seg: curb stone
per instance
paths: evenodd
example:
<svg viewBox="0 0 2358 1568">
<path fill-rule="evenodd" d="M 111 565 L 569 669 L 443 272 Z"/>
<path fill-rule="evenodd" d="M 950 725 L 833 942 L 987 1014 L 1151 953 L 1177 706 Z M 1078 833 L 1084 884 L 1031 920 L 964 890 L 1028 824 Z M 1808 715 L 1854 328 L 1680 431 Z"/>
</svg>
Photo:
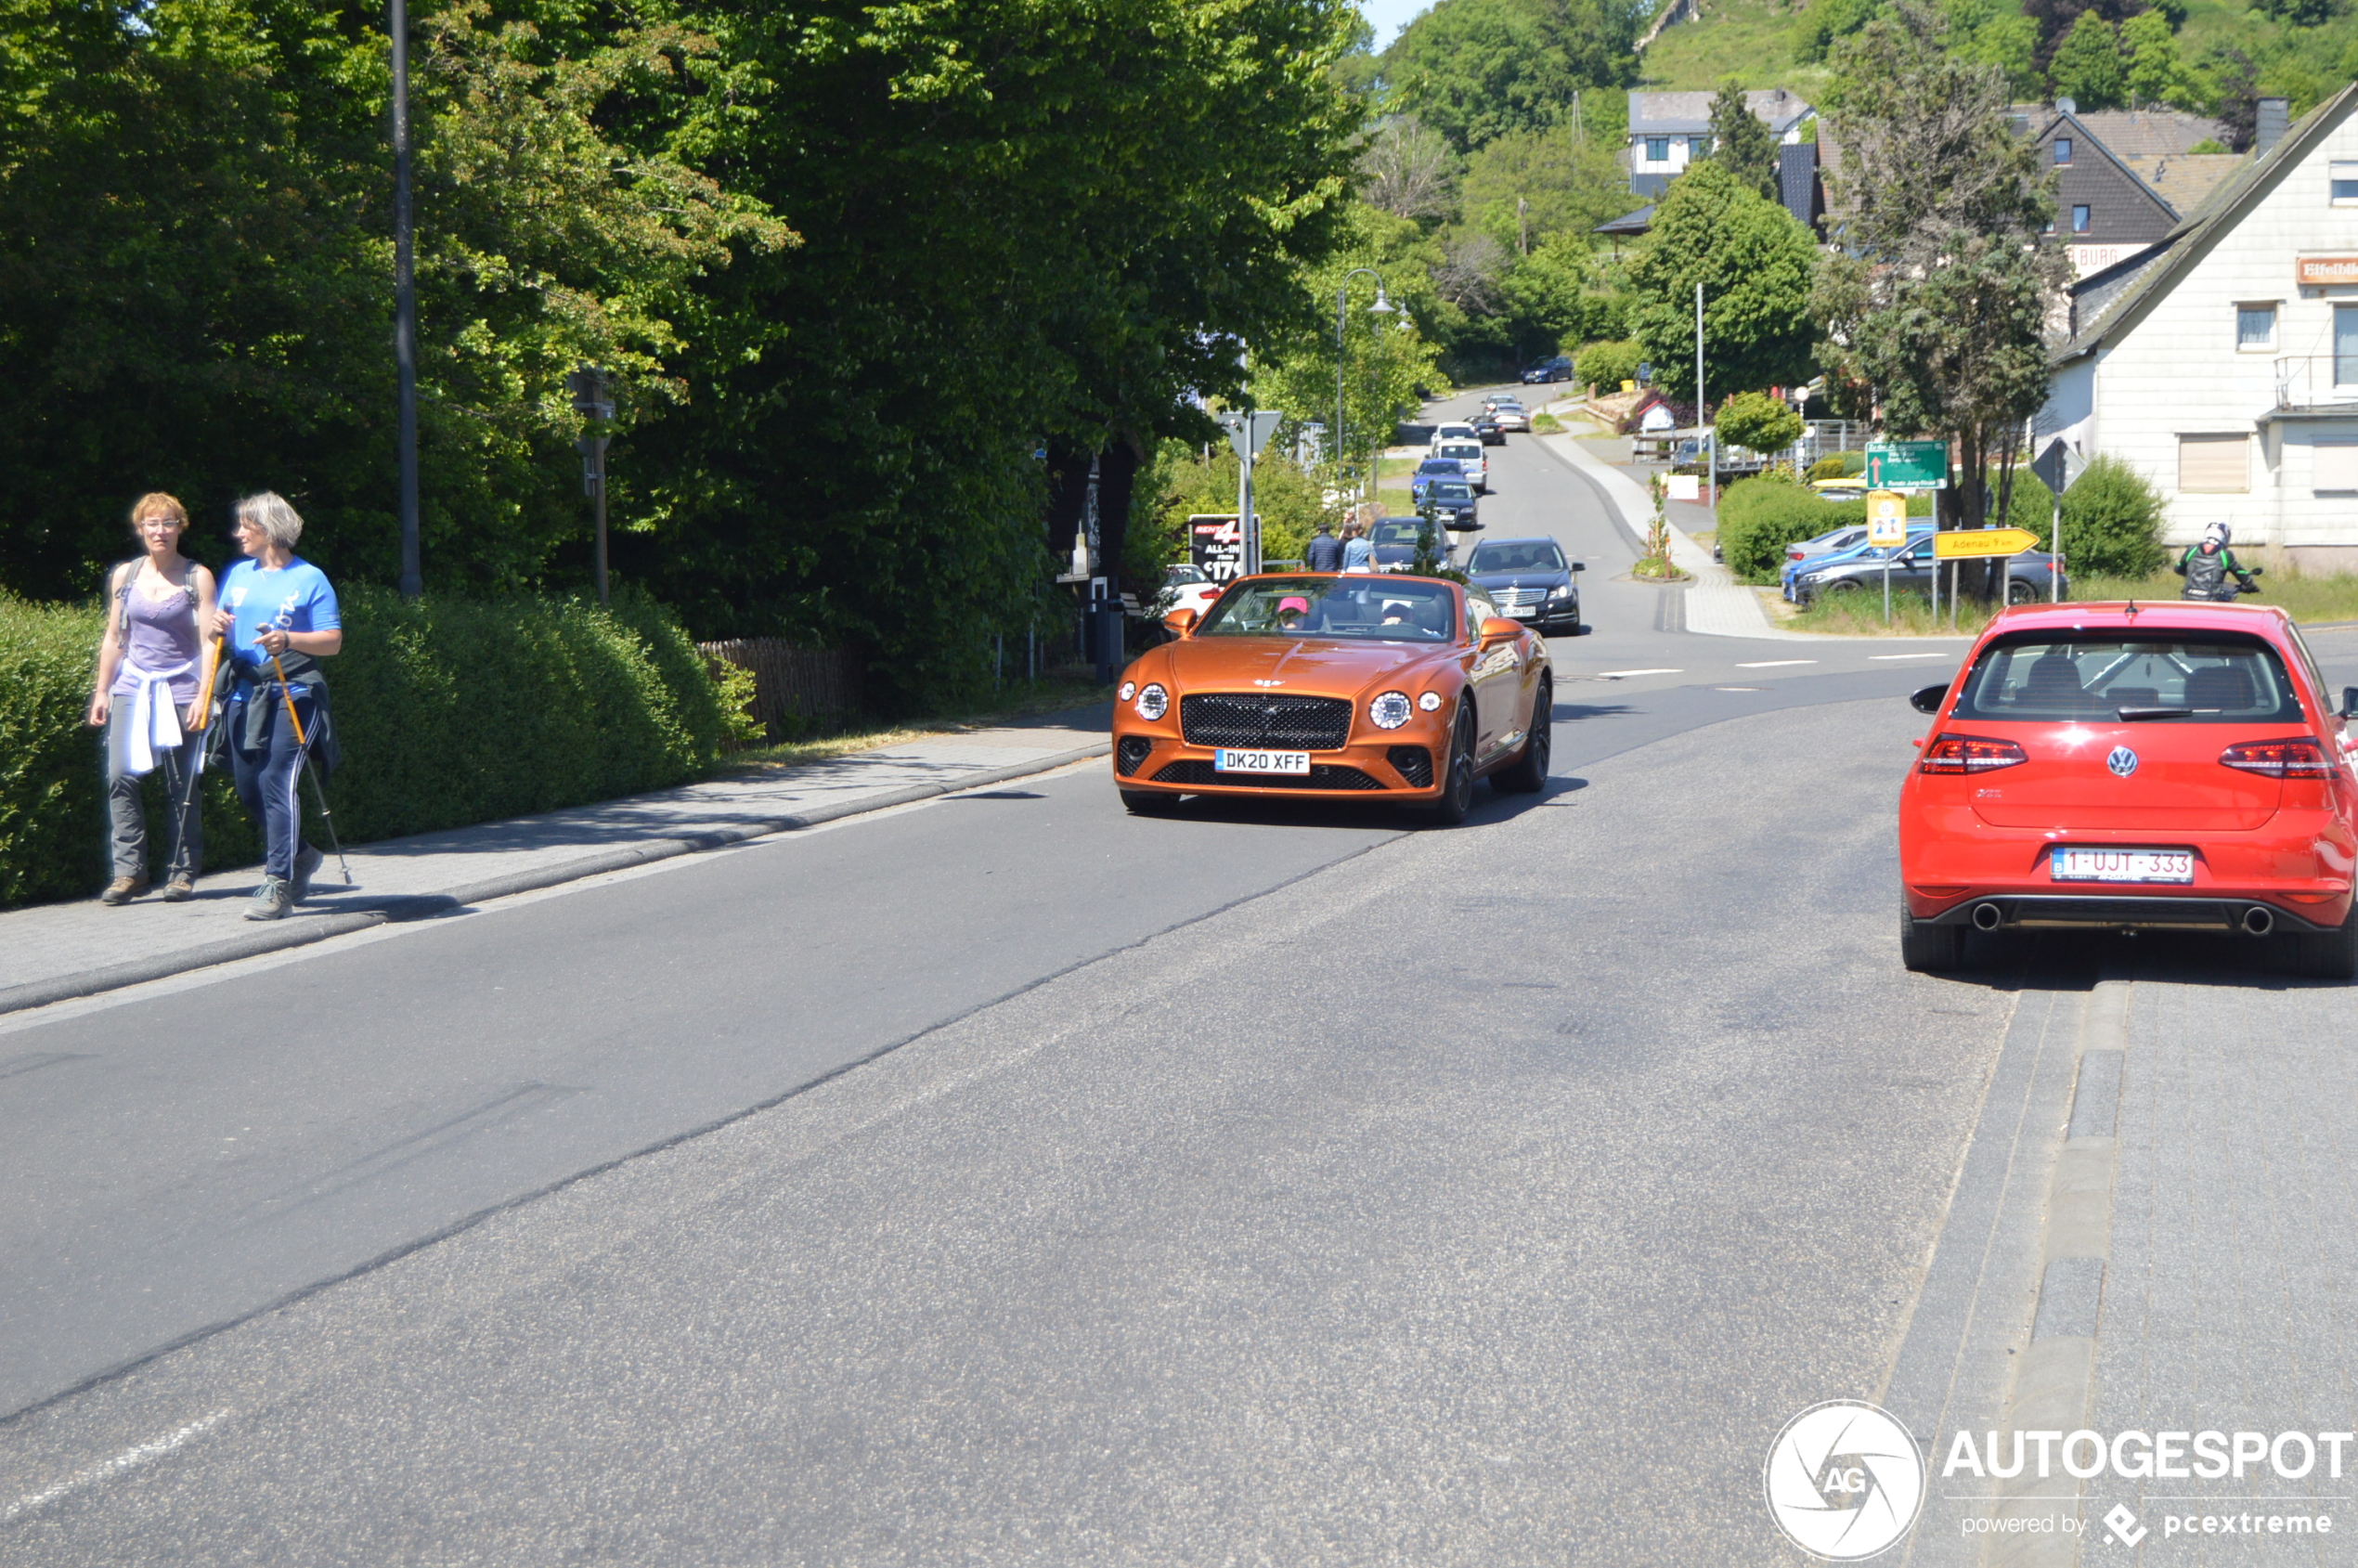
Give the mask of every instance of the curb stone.
<svg viewBox="0 0 2358 1568">
<path fill-rule="evenodd" d="M 2083 1004 L 2078 1040 L 2074 1088 L 2066 1136 L 2050 1176 L 2039 1289 L 2028 1351 L 2018 1363 L 2000 1436 L 2032 1431 L 2073 1432 L 2087 1426 L 2094 1393 L 2095 1351 L 2109 1245 L 2117 1152 L 2116 1121 L 2132 991 L 2128 978 L 2101 979 Z M 2041 1532 L 1986 1536 L 1982 1562 L 1989 1568 L 2069 1568 L 2079 1558 L 2085 1529 L 2077 1535 Z M 1992 1520 L 2051 1516 L 2066 1493 L 2076 1514 L 2083 1484 L 2066 1472 L 2041 1478 L 2025 1466 L 2025 1474 L 2000 1485 L 2009 1498 L 1989 1510 Z"/>
<path fill-rule="evenodd" d="M 809 810 L 706 832 L 656 836 L 621 849 L 453 888 L 442 893 L 411 895 L 387 900 L 381 908 L 276 923 L 217 941 L 143 959 L 0 989 L 0 1015 L 11 1014 L 304 945 L 380 926 L 460 914 L 474 904 L 785 832 L 1032 775 L 1111 753 L 1109 740 L 1016 764 L 974 772 L 951 783 L 912 785 Z"/>
</svg>

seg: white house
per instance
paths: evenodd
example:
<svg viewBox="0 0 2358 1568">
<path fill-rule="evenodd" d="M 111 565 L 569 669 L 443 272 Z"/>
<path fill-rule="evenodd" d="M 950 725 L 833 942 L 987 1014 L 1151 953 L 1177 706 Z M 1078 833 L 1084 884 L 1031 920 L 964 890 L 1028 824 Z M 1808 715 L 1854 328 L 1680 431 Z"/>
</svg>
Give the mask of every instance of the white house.
<svg viewBox="0 0 2358 1568">
<path fill-rule="evenodd" d="M 2277 545 L 2306 570 L 2358 570 L 2358 85 L 2352 85 L 2280 135 L 2265 123 L 2255 153 L 2163 240 L 2073 286 L 2069 340 L 2056 356 L 2049 403 L 2033 428 L 2039 450 L 2059 437 L 2082 455 L 2113 454 L 2140 469 L 2165 496 L 2167 540 L 2191 543 L 2210 520 L 2227 522 L 2238 546 Z"/>
<path fill-rule="evenodd" d="M 1709 111 L 1715 94 L 1708 92 L 1632 92 L 1628 98 L 1628 163 L 1630 189 L 1640 196 L 1658 197 L 1692 160 L 1708 155 L 1711 149 Z M 1781 88 L 1747 90 L 1746 106 L 1764 122 L 1780 143 L 1792 146 L 1800 140 L 1800 125 L 1814 112 L 1810 105 Z"/>
</svg>

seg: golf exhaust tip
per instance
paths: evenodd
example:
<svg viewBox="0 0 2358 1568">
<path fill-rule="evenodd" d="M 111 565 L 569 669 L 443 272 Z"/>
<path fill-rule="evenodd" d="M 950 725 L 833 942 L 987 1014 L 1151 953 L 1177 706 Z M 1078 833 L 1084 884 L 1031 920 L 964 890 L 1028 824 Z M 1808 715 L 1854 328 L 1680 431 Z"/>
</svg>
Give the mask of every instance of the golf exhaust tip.
<svg viewBox="0 0 2358 1568">
<path fill-rule="evenodd" d="M 1984 902 L 1975 908 L 1971 916 L 1973 925 L 1981 931 L 1988 932 L 1998 930 L 2002 922 L 2002 912 L 1995 903 Z"/>
<path fill-rule="evenodd" d="M 2263 906 L 2253 906 L 2247 910 L 2242 922 L 2243 930 L 2248 934 L 2256 937 L 2265 937 L 2273 931 L 2275 922 L 2273 912 Z"/>
</svg>

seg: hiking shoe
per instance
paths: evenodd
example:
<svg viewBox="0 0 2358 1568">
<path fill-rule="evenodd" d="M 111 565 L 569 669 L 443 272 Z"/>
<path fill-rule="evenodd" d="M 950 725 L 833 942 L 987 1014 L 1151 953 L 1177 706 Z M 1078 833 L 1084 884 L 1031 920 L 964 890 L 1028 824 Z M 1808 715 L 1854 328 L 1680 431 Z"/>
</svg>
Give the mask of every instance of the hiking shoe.
<svg viewBox="0 0 2358 1568">
<path fill-rule="evenodd" d="M 315 847 L 305 845 L 299 851 L 292 867 L 292 897 L 294 902 L 305 901 L 310 896 L 313 877 L 324 862 L 324 853 Z"/>
<path fill-rule="evenodd" d="M 148 890 L 152 884 L 148 877 L 118 876 L 99 894 L 99 901 L 110 906 L 122 904 Z"/>
<path fill-rule="evenodd" d="M 193 897 L 194 890 L 192 879 L 186 875 L 178 875 L 170 879 L 162 894 L 162 901 L 169 902 L 186 901 Z"/>
<path fill-rule="evenodd" d="M 243 917 L 249 920 L 274 920 L 284 917 L 294 905 L 289 883 L 272 878 L 267 878 L 254 890 Z"/>
</svg>

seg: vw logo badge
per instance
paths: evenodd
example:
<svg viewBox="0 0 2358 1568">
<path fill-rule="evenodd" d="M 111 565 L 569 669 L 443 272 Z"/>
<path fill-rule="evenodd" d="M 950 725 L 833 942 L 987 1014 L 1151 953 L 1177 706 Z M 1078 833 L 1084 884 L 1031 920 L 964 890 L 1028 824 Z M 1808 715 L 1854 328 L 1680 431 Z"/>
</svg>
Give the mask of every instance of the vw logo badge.
<svg viewBox="0 0 2358 1568">
<path fill-rule="evenodd" d="M 2112 774 L 2124 779 L 2133 774 L 2139 765 L 2139 758 L 2133 751 L 2124 745 L 2113 747 L 2106 759 L 2106 764 Z"/>
</svg>

